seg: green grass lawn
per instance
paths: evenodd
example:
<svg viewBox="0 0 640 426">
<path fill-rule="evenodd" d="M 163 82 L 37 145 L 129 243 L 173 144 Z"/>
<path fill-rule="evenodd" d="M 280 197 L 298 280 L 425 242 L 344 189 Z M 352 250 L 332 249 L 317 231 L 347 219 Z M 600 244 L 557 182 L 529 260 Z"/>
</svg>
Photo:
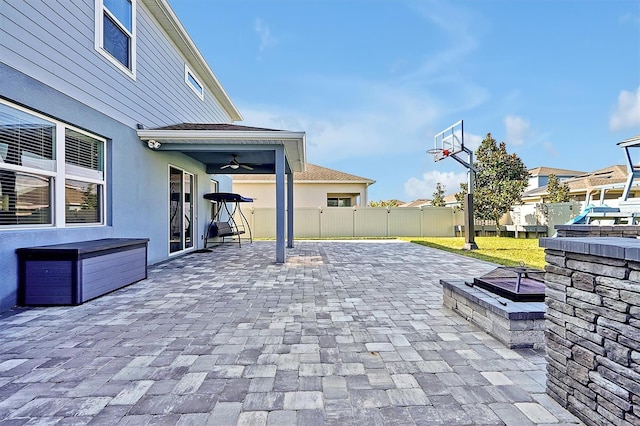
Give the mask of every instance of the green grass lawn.
<svg viewBox="0 0 640 426">
<path fill-rule="evenodd" d="M 402 238 L 412 242 L 434 248 L 447 251 L 506 266 L 518 266 L 522 263 L 529 267 L 543 269 L 545 264 L 544 255 L 544 249 L 539 247 L 538 243 L 538 239 L 520 239 L 505 237 L 476 237 L 475 241 L 479 248 L 478 250 L 462 250 L 464 243 L 464 237 L 423 237 L 421 238 Z"/>
</svg>

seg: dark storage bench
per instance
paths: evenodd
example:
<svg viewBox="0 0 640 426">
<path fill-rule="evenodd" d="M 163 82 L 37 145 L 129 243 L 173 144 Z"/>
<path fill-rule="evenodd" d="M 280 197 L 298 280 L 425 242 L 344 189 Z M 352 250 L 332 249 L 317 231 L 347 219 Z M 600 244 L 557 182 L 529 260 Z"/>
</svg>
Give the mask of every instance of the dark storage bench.
<svg viewBox="0 0 640 426">
<path fill-rule="evenodd" d="M 147 247 L 148 239 L 135 239 L 112 238 L 17 249 L 19 261 L 19 286 L 18 305 L 77 305 L 143 279 L 147 278 Z"/>
</svg>

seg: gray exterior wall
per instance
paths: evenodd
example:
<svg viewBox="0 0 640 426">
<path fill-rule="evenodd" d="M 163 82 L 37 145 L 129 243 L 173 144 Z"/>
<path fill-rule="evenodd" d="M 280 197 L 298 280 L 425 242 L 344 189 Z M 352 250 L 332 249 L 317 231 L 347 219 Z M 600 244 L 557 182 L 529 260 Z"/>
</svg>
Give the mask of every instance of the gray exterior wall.
<svg viewBox="0 0 640 426">
<path fill-rule="evenodd" d="M 105 59 L 94 48 L 94 1 L 0 0 L 0 97 L 107 138 L 107 226 L 0 230 L 0 312 L 16 305 L 18 278 L 16 248 L 106 238 L 149 238 L 148 263 L 156 263 L 169 258 L 168 226 L 169 222 L 168 177 L 170 164 L 195 175 L 196 183 L 196 210 L 194 248 L 202 248 L 204 232 L 210 216 L 208 204 L 201 195 L 209 191 L 211 175 L 206 174 L 202 164 L 182 154 L 150 151 L 136 135 L 136 122 L 152 127 L 182 122 L 231 122 L 230 117 L 209 92 L 205 92 L 205 102 L 201 101 L 184 82 L 184 61 L 174 45 L 164 37 L 142 5 L 137 2 L 138 60 L 137 79 L 133 80 Z M 231 180 L 226 176 L 217 176 L 220 191 L 231 192 Z"/>
<path fill-rule="evenodd" d="M 172 42 L 166 37 L 141 2 L 137 0 L 137 77 L 135 81 L 110 62 L 94 48 L 95 20 L 95 0 L 0 0 L 0 60 L 5 63 L 105 114 L 132 127 L 139 123 L 151 128 L 185 122 L 227 123 L 232 121 L 209 91 L 205 90 L 204 102 L 200 100 L 184 81 L 184 70 L 185 60 Z"/>
</svg>

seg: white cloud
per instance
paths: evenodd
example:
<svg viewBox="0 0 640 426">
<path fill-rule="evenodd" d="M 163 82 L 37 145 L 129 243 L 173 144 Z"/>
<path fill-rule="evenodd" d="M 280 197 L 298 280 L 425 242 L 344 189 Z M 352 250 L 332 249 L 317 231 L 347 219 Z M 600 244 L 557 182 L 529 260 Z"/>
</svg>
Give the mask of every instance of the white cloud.
<svg viewBox="0 0 640 426">
<path fill-rule="evenodd" d="M 636 14 L 628 13 L 619 18 L 619 22 L 624 24 L 625 23 L 640 24 L 640 15 Z"/>
<path fill-rule="evenodd" d="M 244 124 L 255 126 L 287 130 L 302 130 L 306 132 L 308 162 L 319 164 L 350 158 L 366 161 L 365 157 L 383 154 L 390 156 L 412 153 L 419 153 L 426 156 L 425 150 L 432 147 L 434 131 L 432 129 L 440 114 L 428 95 L 401 88 L 363 82 L 352 81 L 348 82 L 335 80 L 330 81 L 316 80 L 316 87 L 323 87 L 322 92 L 327 94 L 327 98 L 333 100 L 333 107 L 314 108 L 303 102 L 298 109 L 285 109 L 278 106 L 262 105 L 242 106 Z M 356 98 L 360 100 L 356 105 L 351 105 L 339 98 L 345 94 L 351 98 Z M 348 86 L 352 89 L 347 92 L 343 91 L 343 86 Z"/>
<path fill-rule="evenodd" d="M 550 155 L 554 157 L 556 157 L 559 155 L 558 151 L 555 146 L 555 145 L 550 142 L 546 141 L 548 142 L 543 142 L 543 146 L 546 152 Z"/>
<path fill-rule="evenodd" d="M 640 86 L 635 93 L 624 90 L 620 92 L 616 108 L 611 115 L 609 122 L 610 129 L 614 131 L 623 130 L 640 126 Z"/>
<path fill-rule="evenodd" d="M 475 152 L 479 147 L 484 137 L 466 132 L 464 134 L 464 143 L 465 147 Z"/>
<path fill-rule="evenodd" d="M 407 180 L 404 185 L 405 194 L 411 199 L 428 198 L 432 198 L 435 191 L 437 182 L 445 186 L 445 193 L 448 194 L 459 192 L 460 188 L 460 183 L 467 182 L 467 176 L 466 172 L 457 173 L 449 172 L 430 171 L 423 174 L 422 179 L 413 177 Z"/>
<path fill-rule="evenodd" d="M 398 63 L 396 69 L 385 78 L 376 81 L 340 75 L 340 70 L 333 74 L 315 75 L 299 74 L 291 78 L 287 90 L 288 106 L 237 102 L 244 117 L 244 125 L 290 130 L 302 130 L 306 132 L 307 160 L 315 164 L 330 164 L 342 160 L 367 161 L 375 155 L 391 159 L 402 156 L 413 161 L 426 157 L 425 151 L 433 146 L 433 134 L 450 124 L 451 117 L 463 116 L 463 112 L 483 104 L 490 96 L 487 90 L 459 72 L 451 72 L 451 65 L 460 64 L 460 59 L 477 50 L 477 27 L 472 16 L 465 19 L 463 26 L 458 11 L 444 3 L 436 16 L 435 8 L 412 5 L 422 10 L 425 22 L 437 27 L 447 38 L 434 56 L 430 53 L 406 63 Z M 272 37 L 267 26 L 258 20 L 255 28 L 264 40 L 265 49 Z M 465 144 L 475 150 L 483 138 L 465 133 Z M 453 28 L 448 23 L 456 16 L 458 24 Z"/>
<path fill-rule="evenodd" d="M 269 27 L 260 19 L 256 19 L 255 26 L 254 28 L 257 34 L 259 35 L 260 39 L 259 51 L 262 52 L 268 48 L 275 46 L 277 43 L 277 39 L 272 35 Z"/>
<path fill-rule="evenodd" d="M 520 145 L 524 143 L 525 139 L 529 134 L 529 122 L 525 120 L 521 117 L 515 116 L 508 116 L 504 119 L 504 123 L 506 130 L 506 140 L 507 144 Z"/>
</svg>

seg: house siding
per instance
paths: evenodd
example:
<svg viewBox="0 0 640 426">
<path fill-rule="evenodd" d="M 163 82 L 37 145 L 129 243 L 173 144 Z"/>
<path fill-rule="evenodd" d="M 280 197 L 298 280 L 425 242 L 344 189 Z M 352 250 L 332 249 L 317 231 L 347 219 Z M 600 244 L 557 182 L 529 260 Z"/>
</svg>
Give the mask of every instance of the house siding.
<svg viewBox="0 0 640 426">
<path fill-rule="evenodd" d="M 140 0 L 136 4 L 137 75 L 135 80 L 110 62 L 94 48 L 95 18 L 95 0 L 74 1 L 28 0 L 4 0 L 0 12 L 0 58 L 5 63 L 105 114 L 132 127 L 140 123 L 150 128 L 183 122 L 204 122 L 227 123 L 233 121 L 205 86 L 205 98 L 202 102 L 184 81 L 184 68 L 185 60 L 173 43 L 166 37 Z"/>
</svg>

